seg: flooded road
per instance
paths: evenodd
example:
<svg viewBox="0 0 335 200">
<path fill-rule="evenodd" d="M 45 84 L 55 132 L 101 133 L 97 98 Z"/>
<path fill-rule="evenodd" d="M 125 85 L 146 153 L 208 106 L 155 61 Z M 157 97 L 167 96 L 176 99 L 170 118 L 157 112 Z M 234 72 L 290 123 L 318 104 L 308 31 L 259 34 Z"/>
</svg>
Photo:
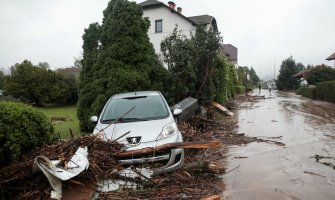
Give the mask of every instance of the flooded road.
<svg viewBox="0 0 335 200">
<path fill-rule="evenodd" d="M 313 102 L 310 100 L 301 99 L 294 95 L 290 95 L 274 91 L 271 98 L 252 103 L 250 102 L 241 104 L 239 109 L 235 113 L 238 119 L 239 128 L 238 133 L 244 133 L 249 136 L 257 137 L 282 142 L 286 146 L 279 146 L 275 144 L 263 143 L 253 143 L 242 146 L 230 146 L 227 155 L 227 171 L 237 168 L 223 176 L 226 187 L 224 194 L 225 199 L 295 199 L 309 199 L 314 200 L 316 199 L 335 200 L 335 105 L 321 102 Z M 261 95 L 269 96 L 268 91 L 263 90 Z"/>
</svg>

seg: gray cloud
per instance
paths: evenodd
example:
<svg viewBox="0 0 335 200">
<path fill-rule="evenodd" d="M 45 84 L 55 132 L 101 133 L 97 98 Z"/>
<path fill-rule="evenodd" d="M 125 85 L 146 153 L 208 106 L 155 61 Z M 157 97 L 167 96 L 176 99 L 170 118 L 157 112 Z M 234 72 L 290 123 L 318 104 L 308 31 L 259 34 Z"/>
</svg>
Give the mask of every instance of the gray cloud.
<svg viewBox="0 0 335 200">
<path fill-rule="evenodd" d="M 334 22 L 335 16 L 335 0 L 283 0 L 279 1 L 271 0 L 255 0 L 251 1 L 239 0 L 230 1 L 226 0 L 199 0 L 195 1 L 185 0 L 175 0 L 176 5 L 183 7 L 183 14 L 187 16 L 206 14 L 212 15 L 216 18 L 225 43 L 230 43 L 239 48 L 239 64 L 243 66 L 253 66 L 262 77 L 268 78 L 273 76 L 273 68 L 275 64 L 278 71 L 282 60 L 292 55 L 296 60 L 306 65 L 311 64 L 315 65 L 323 63 L 333 65 L 324 59 L 335 51 L 335 26 Z M 1 0 L 0 5 L 0 68 L 8 68 L 17 62 L 28 59 L 35 63 L 43 61 L 48 62 L 53 68 L 69 66 L 73 65 L 73 58 L 79 55 L 81 51 L 82 39 L 81 37 L 85 28 L 92 22 L 102 22 L 102 12 L 107 5 L 108 0 L 73 0 L 69 1 L 63 0 L 14 0 Z M 135 1 L 140 3 L 142 0 Z M 166 4 L 167 0 L 163 0 Z"/>
</svg>

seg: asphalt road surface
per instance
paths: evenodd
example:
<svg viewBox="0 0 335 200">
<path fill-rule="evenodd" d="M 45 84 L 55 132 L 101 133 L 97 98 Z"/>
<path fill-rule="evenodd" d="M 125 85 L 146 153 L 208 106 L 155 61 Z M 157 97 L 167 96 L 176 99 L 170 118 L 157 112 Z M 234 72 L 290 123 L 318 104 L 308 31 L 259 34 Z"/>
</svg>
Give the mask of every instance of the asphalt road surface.
<svg viewBox="0 0 335 200">
<path fill-rule="evenodd" d="M 244 103 L 236 110 L 235 114 L 239 122 L 239 128 L 238 133 L 244 133 L 247 135 L 282 142 L 286 146 L 281 146 L 269 143 L 253 143 L 242 146 L 235 146 L 229 147 L 227 155 L 227 170 L 236 169 L 224 175 L 223 180 L 225 184 L 225 190 L 224 195 L 225 199 L 258 199 L 263 200 L 288 199 L 335 200 L 335 104 L 309 100 L 300 98 L 296 95 L 272 91 L 271 98 L 262 100 L 254 103 Z M 260 94 L 269 97 L 269 92 L 263 89 Z"/>
</svg>

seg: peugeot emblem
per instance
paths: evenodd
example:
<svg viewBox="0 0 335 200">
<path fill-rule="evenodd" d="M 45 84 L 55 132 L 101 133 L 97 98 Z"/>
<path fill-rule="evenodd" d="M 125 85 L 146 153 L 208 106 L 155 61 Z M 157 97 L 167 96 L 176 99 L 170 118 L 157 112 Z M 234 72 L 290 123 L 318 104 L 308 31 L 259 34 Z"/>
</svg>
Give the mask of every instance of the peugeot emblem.
<svg viewBox="0 0 335 200">
<path fill-rule="evenodd" d="M 137 136 L 139 137 L 128 137 L 127 140 L 130 145 L 138 145 L 141 141 L 141 136 Z"/>
</svg>

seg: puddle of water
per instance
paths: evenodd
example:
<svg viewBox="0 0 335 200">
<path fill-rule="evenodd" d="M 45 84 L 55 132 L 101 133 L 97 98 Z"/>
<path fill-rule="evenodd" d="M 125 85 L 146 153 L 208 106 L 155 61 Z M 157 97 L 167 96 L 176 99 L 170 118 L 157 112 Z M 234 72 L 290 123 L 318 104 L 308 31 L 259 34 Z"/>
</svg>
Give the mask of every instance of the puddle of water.
<svg viewBox="0 0 335 200">
<path fill-rule="evenodd" d="M 227 155 L 227 171 L 239 165 L 237 169 L 223 176 L 226 187 L 224 194 L 226 199 L 335 199 L 335 188 L 334 184 L 335 176 L 335 171 L 330 167 L 317 162 L 313 157 L 317 154 L 326 156 L 335 157 L 335 142 L 332 138 L 335 134 L 335 125 L 317 114 L 305 109 L 303 105 L 306 101 L 295 97 L 281 94 L 274 92 L 273 94 L 276 98 L 267 99 L 254 103 L 251 110 L 249 106 L 240 108 L 235 114 L 239 119 L 239 128 L 238 132 L 242 132 L 249 136 L 271 138 L 283 142 L 287 146 L 281 147 L 273 144 L 261 143 L 253 143 L 242 146 L 236 146 L 229 148 Z"/>
</svg>

